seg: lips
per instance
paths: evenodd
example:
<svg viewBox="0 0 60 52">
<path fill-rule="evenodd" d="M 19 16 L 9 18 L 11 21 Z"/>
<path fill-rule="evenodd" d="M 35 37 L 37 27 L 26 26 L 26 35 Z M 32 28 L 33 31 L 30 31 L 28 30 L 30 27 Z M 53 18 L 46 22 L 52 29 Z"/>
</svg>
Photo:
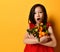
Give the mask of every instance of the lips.
<svg viewBox="0 0 60 52">
<path fill-rule="evenodd" d="M 40 19 L 41 18 L 37 18 L 38 22 Z"/>
</svg>

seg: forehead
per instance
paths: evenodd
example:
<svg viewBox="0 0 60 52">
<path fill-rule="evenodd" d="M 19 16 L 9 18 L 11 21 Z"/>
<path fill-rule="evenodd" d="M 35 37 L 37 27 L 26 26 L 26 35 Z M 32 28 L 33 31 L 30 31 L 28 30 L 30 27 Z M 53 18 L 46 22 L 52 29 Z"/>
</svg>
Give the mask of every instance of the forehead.
<svg viewBox="0 0 60 52">
<path fill-rule="evenodd" d="M 38 6 L 38 7 L 35 8 L 35 12 L 42 11 L 42 8 Z"/>
</svg>

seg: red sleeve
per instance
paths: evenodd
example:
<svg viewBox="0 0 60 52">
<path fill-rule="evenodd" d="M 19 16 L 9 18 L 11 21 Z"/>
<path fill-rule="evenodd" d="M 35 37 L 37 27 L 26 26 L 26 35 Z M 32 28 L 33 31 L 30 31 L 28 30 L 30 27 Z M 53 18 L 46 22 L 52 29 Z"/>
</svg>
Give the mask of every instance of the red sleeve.
<svg viewBox="0 0 60 52">
<path fill-rule="evenodd" d="M 30 29 L 34 28 L 35 25 L 33 23 L 29 23 L 29 25 Z"/>
<path fill-rule="evenodd" d="M 47 27 L 51 26 L 51 25 L 48 21 L 47 26 Z"/>
</svg>

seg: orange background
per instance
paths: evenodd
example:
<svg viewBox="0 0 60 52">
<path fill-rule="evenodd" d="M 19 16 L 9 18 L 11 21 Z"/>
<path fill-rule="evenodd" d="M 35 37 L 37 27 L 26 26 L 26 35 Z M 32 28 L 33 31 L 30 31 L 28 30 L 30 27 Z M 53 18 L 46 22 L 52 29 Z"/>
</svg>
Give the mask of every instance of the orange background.
<svg viewBox="0 0 60 52">
<path fill-rule="evenodd" d="M 60 0 L 1 0 L 0 3 L 0 52 L 23 52 L 24 50 L 25 44 L 23 42 L 24 35 L 26 31 L 28 24 L 28 17 L 30 9 L 34 4 L 39 3 L 43 4 L 46 8 L 48 15 L 48 21 L 50 21 L 52 25 L 56 39 L 57 39 L 57 47 L 55 48 L 55 52 L 60 52 L 59 48 L 60 50 Z"/>
</svg>

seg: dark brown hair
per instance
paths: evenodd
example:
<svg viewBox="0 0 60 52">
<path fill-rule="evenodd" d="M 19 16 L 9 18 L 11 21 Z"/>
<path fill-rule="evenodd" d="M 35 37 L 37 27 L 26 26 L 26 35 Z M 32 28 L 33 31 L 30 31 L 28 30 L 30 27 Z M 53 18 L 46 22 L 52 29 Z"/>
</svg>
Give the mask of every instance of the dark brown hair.
<svg viewBox="0 0 60 52">
<path fill-rule="evenodd" d="M 35 9 L 36 7 L 40 7 L 42 10 L 44 15 L 43 19 L 44 18 L 42 22 L 44 23 L 42 24 L 46 24 L 47 22 L 47 13 L 45 7 L 41 4 L 36 4 L 33 6 L 32 7 L 29 14 L 28 22 L 29 24 L 29 21 L 34 24 L 36 24 L 36 22 L 34 18 Z"/>
</svg>

